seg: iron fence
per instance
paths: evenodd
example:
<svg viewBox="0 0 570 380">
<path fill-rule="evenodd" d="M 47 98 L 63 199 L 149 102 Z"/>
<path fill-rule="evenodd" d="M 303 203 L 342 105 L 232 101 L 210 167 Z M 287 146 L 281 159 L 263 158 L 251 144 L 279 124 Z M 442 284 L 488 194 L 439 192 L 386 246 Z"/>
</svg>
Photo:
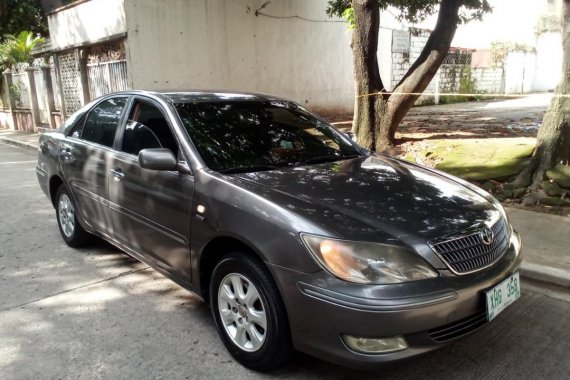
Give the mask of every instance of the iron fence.
<svg viewBox="0 0 570 380">
<path fill-rule="evenodd" d="M 472 58 L 472 51 L 468 50 L 461 50 L 457 49 L 455 50 L 450 50 L 444 59 L 443 64 L 452 64 L 467 65 L 471 64 Z"/>
<path fill-rule="evenodd" d="M 127 67 L 126 60 L 121 60 L 92 64 L 88 64 L 87 69 L 90 99 L 94 99 L 105 94 L 117 91 L 127 90 L 129 88 L 128 84 Z"/>
</svg>

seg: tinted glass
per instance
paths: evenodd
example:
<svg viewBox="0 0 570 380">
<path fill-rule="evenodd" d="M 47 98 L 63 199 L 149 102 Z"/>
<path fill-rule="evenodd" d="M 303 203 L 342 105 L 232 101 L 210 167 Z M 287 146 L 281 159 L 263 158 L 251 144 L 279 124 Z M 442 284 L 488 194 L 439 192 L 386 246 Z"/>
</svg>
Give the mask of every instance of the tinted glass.
<svg viewBox="0 0 570 380">
<path fill-rule="evenodd" d="M 185 103 L 175 104 L 181 119 L 197 149 L 208 167 L 215 170 L 230 172 L 265 170 L 283 166 L 305 165 L 322 162 L 339 160 L 358 156 L 359 152 L 337 132 L 327 124 L 293 103 L 278 101 L 258 102 L 234 102 Z"/>
<path fill-rule="evenodd" d="M 138 100 L 134 102 L 130 113 L 128 123 L 124 133 L 121 150 L 127 153 L 138 155 L 141 149 L 154 148 L 167 148 L 171 150 L 176 157 L 178 150 L 178 145 L 166 119 L 161 111 L 155 106 L 149 103 Z"/>
<path fill-rule="evenodd" d="M 113 145 L 116 131 L 118 127 L 121 115 L 127 101 L 127 97 L 119 97 L 106 100 L 93 109 L 89 114 L 82 129 L 74 131 L 74 136 L 89 141 L 110 147 Z"/>
</svg>

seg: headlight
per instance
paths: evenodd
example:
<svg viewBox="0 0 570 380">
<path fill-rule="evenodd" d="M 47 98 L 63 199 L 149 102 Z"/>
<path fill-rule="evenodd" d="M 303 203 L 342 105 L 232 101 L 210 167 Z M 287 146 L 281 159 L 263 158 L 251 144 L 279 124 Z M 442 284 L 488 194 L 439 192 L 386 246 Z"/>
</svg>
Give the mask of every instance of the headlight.
<svg viewBox="0 0 570 380">
<path fill-rule="evenodd" d="M 385 244 L 339 240 L 302 233 L 301 237 L 309 250 L 322 265 L 326 269 L 334 275 L 344 280 L 357 283 L 378 284 L 391 284 L 437 277 L 437 273 L 428 263 L 415 253 L 400 247 Z"/>
</svg>

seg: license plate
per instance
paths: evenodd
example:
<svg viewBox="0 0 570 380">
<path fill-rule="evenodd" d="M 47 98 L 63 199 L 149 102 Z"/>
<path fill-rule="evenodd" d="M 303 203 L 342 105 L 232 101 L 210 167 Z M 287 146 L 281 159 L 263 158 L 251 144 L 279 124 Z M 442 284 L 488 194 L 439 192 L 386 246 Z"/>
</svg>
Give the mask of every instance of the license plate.
<svg viewBox="0 0 570 380">
<path fill-rule="evenodd" d="M 487 318 L 489 322 L 493 319 L 507 307 L 515 301 L 520 298 L 520 286 L 519 273 L 517 272 L 512 275 L 491 289 L 485 292 L 486 298 Z"/>
</svg>

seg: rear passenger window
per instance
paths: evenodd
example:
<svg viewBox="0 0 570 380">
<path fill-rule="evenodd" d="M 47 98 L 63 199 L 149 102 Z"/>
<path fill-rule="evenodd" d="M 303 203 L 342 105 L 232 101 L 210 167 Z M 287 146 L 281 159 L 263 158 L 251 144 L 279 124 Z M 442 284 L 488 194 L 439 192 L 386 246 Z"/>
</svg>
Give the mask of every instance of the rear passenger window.
<svg viewBox="0 0 570 380">
<path fill-rule="evenodd" d="M 167 148 L 171 150 L 176 157 L 178 153 L 178 145 L 166 119 L 160 109 L 146 101 L 136 100 L 130 112 L 128 123 L 124 133 L 121 151 L 136 155 L 143 149 L 152 148 Z"/>
<path fill-rule="evenodd" d="M 103 101 L 90 112 L 81 130 L 74 131 L 73 136 L 78 137 L 84 140 L 110 147 L 112 147 L 121 116 L 128 97 L 118 97 Z"/>
</svg>

